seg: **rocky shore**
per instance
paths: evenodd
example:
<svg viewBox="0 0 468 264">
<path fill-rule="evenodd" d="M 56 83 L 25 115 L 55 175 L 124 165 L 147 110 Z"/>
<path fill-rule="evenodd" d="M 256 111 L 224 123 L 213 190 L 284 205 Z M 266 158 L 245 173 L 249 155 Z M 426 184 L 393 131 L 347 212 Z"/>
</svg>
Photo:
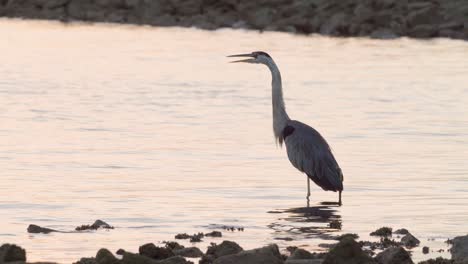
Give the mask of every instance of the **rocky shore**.
<svg viewBox="0 0 468 264">
<path fill-rule="evenodd" d="M 234 264 L 238 263 L 247 264 L 378 264 L 414 264 L 410 254 L 415 250 L 420 250 L 420 241 L 406 229 L 401 229 L 394 231 L 388 227 L 383 227 L 369 234 L 378 238 L 378 241 L 358 241 L 359 236 L 355 234 L 346 234 L 334 237 L 335 242 L 331 244 L 328 252 L 312 252 L 293 246 L 280 251 L 276 243 L 250 250 L 244 250 L 237 242 L 225 240 L 218 244 L 212 242 L 205 252 L 194 246 L 196 242 L 214 237 L 222 237 L 222 232 L 214 231 L 207 233 L 198 233 L 193 235 L 179 234 L 174 237 L 175 241 L 164 241 L 158 246 L 153 243 L 147 243 L 140 246 L 137 254 L 120 248 L 115 254 L 104 248 L 98 250 L 95 256 L 82 257 L 73 264 L 191 264 L 195 263 L 204 264 Z M 468 234 L 447 241 L 451 246 L 451 259 L 437 258 L 419 262 L 421 264 L 468 264 Z M 0 264 L 19 264 L 32 263 L 27 261 L 26 250 L 16 245 L 10 244 L 3 244 L 0 248 Z M 98 219 L 93 225 L 86 225 L 86 229 L 76 228 L 78 232 L 91 230 L 110 229 L 111 226 Z M 50 229 L 31 224 L 28 228 L 28 233 L 50 233 Z M 191 246 L 185 247 L 181 241 L 190 241 Z M 428 247 L 423 247 L 421 251 L 425 254 L 430 251 Z M 57 264 L 50 262 L 35 262 L 35 264 Z M 61 232 L 56 230 L 52 232 Z"/>
<path fill-rule="evenodd" d="M 281 31 L 304 34 L 316 33 L 334 36 L 368 36 L 376 38 L 392 38 L 403 36 L 418 38 L 444 37 L 468 40 L 468 1 L 464 0 L 266 0 L 258 1 L 236 0 L 46 0 L 0 0 L 0 16 L 39 19 L 51 19 L 65 22 L 74 21 L 105 22 L 141 24 L 160 26 L 170 26 L 195 27 L 203 29 L 232 28 L 239 28 L 274 31 Z"/>
</svg>

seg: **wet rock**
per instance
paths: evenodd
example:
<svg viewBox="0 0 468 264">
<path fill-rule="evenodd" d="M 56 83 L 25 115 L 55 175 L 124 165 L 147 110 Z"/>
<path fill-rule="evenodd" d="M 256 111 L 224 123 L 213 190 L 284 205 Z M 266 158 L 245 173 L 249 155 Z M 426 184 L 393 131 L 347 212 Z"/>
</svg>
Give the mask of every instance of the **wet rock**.
<svg viewBox="0 0 468 264">
<path fill-rule="evenodd" d="M 326 256 L 322 264 L 340 264 L 344 263 L 351 264 L 375 264 L 376 262 L 368 255 L 363 251 L 361 247 L 354 239 L 350 237 L 346 237 L 339 242 Z"/>
<path fill-rule="evenodd" d="M 222 242 L 222 243 L 218 245 L 214 243 L 213 243 L 209 246 L 207 250 L 206 255 L 212 255 L 216 258 L 218 258 L 222 256 L 234 254 L 241 252 L 243 249 L 236 242 L 228 241 L 227 240 Z"/>
<path fill-rule="evenodd" d="M 350 237 L 356 240 L 356 239 L 360 238 L 358 237 L 360 236 L 354 233 L 347 233 L 342 235 L 341 235 L 337 237 L 336 236 L 336 240 L 340 240 L 339 241 L 347 237 Z"/>
<path fill-rule="evenodd" d="M 186 260 L 182 257 L 178 256 L 174 256 L 161 260 L 156 260 L 142 255 L 125 252 L 122 259 L 120 263 L 123 264 L 193 264 L 193 263 Z"/>
<path fill-rule="evenodd" d="M 423 255 L 424 254 L 428 254 L 429 252 L 429 247 L 425 246 L 422 248 Z"/>
<path fill-rule="evenodd" d="M 173 252 L 175 255 L 184 256 L 182 257 L 196 258 L 200 257 L 204 254 L 203 253 L 199 248 L 195 247 L 188 247 L 186 248 L 185 248 L 173 250 Z"/>
<path fill-rule="evenodd" d="M 108 250 L 104 248 L 101 248 L 97 253 L 95 258 L 98 264 L 115 264 L 119 262 L 119 260 Z"/>
<path fill-rule="evenodd" d="M 200 264 L 209 264 L 213 263 L 213 262 L 215 259 L 216 258 L 212 255 L 203 255 L 200 260 L 199 263 Z"/>
<path fill-rule="evenodd" d="M 424 261 L 417 263 L 419 264 L 455 264 L 454 260 L 451 260 L 440 257 L 439 257 L 435 259 L 431 259 Z"/>
<path fill-rule="evenodd" d="M 175 255 L 174 254 L 170 249 L 162 247 L 157 247 L 152 243 L 148 243 L 139 247 L 139 254 L 150 258 L 159 260 L 168 258 Z"/>
<path fill-rule="evenodd" d="M 175 239 L 189 239 L 190 237 L 191 236 L 186 233 L 181 233 L 176 235 L 175 234 Z"/>
<path fill-rule="evenodd" d="M 402 229 L 399 229 L 394 232 L 395 234 L 404 235 L 408 234 L 410 232 L 406 229 L 404 228 L 400 228 Z"/>
<path fill-rule="evenodd" d="M 376 257 L 377 262 L 380 264 L 413 264 L 413 262 L 408 252 L 402 247 L 391 247 L 379 253 Z"/>
<path fill-rule="evenodd" d="M 82 257 L 79 261 L 72 263 L 75 264 L 98 264 L 98 263 L 94 257 L 92 258 L 83 257 L 83 259 Z"/>
<path fill-rule="evenodd" d="M 384 237 L 391 236 L 392 234 L 392 228 L 388 227 L 382 227 L 378 229 L 377 230 L 370 233 L 371 236 L 379 236 Z"/>
<path fill-rule="evenodd" d="M 205 233 L 205 236 L 210 237 L 222 237 L 222 233 L 218 231 L 213 231 L 209 233 Z"/>
<path fill-rule="evenodd" d="M 409 248 L 418 246 L 420 243 L 420 241 L 410 233 L 409 233 L 402 237 L 401 242 L 403 245 Z"/>
<path fill-rule="evenodd" d="M 109 225 L 109 224 L 101 220 L 97 220 L 91 225 L 82 225 L 75 228 L 76 231 L 94 230 L 96 230 L 100 228 L 107 229 L 114 229 L 114 227 Z"/>
<path fill-rule="evenodd" d="M 468 235 L 464 235 L 466 236 L 459 236 L 452 239 L 452 244 L 451 253 L 452 259 L 461 262 L 465 261 L 468 262 Z"/>
<path fill-rule="evenodd" d="M 203 237 L 204 237 L 204 234 L 202 233 L 197 233 L 199 234 L 195 234 L 190 237 L 190 242 L 201 242 Z"/>
<path fill-rule="evenodd" d="M 22 261 L 26 261 L 26 251 L 20 247 L 16 245 L 12 244 L 3 244 L 0 248 L 0 263 L 7 262 Z"/>
<path fill-rule="evenodd" d="M 277 246 L 277 245 L 273 244 L 265 247 L 244 251 L 240 252 L 236 254 L 227 255 L 217 258 L 212 264 L 235 264 L 239 263 L 246 264 L 256 264 L 260 263 L 279 264 L 283 264 L 284 262 Z"/>
<path fill-rule="evenodd" d="M 120 248 L 120 250 L 119 248 L 116 252 L 117 255 L 123 255 L 126 251 L 125 250 Z"/>
<path fill-rule="evenodd" d="M 392 31 L 392 30 L 384 28 L 385 29 L 380 29 L 373 31 L 370 35 L 371 38 L 380 39 L 394 39 L 398 37 L 399 36 Z"/>
<path fill-rule="evenodd" d="M 169 241 L 171 242 L 165 242 L 165 247 L 171 250 L 175 250 L 182 249 L 185 247 L 174 241 Z"/>
<path fill-rule="evenodd" d="M 27 231 L 29 233 L 42 233 L 47 234 L 53 232 L 58 232 L 58 231 L 53 229 L 41 227 L 37 225 L 32 224 L 28 226 Z"/>
<path fill-rule="evenodd" d="M 438 30 L 435 26 L 431 25 L 419 25 L 409 30 L 408 35 L 412 37 L 421 38 L 428 38 L 433 37 L 437 35 L 437 30 Z"/>
<path fill-rule="evenodd" d="M 291 255 L 288 259 L 289 260 L 306 259 L 314 259 L 315 257 L 313 254 L 308 251 L 303 249 L 297 248 L 297 249 L 293 251 Z"/>
</svg>

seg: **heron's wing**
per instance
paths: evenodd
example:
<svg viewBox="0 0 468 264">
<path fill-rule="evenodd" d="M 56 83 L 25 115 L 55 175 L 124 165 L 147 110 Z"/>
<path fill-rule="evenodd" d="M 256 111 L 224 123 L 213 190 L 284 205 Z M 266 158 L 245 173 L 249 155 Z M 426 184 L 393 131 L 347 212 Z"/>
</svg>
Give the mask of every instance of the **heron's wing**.
<svg viewBox="0 0 468 264">
<path fill-rule="evenodd" d="M 334 157 L 328 144 L 326 141 L 316 130 L 309 126 L 298 121 L 289 121 L 288 124 L 283 131 L 283 139 L 286 146 L 288 157 L 293 166 L 302 172 L 306 173 L 314 182 L 325 190 L 338 191 L 343 190 L 343 176 L 340 168 Z"/>
</svg>

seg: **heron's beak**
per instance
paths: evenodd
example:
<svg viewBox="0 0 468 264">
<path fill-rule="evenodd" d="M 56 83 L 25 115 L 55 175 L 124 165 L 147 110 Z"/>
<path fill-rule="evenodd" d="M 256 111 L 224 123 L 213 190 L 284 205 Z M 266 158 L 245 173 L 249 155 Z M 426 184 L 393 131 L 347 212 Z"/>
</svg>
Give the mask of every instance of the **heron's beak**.
<svg viewBox="0 0 468 264">
<path fill-rule="evenodd" d="M 235 63 L 242 62 L 251 63 L 255 63 L 255 56 L 251 54 L 239 54 L 235 55 L 231 55 L 227 57 L 250 57 L 249 59 L 245 59 L 233 61 L 229 62 L 231 63 Z"/>
</svg>

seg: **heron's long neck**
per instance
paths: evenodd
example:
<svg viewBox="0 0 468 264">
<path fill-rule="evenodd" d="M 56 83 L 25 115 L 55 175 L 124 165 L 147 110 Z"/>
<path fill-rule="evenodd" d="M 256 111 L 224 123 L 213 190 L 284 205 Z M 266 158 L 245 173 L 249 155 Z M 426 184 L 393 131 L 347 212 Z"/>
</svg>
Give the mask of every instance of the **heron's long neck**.
<svg viewBox="0 0 468 264">
<path fill-rule="evenodd" d="M 284 102 L 283 98 L 282 85 L 281 75 L 279 70 L 275 63 L 272 61 L 266 64 L 271 71 L 272 77 L 272 99 L 273 121 L 273 128 L 275 137 L 277 141 L 281 144 L 282 142 L 282 138 L 281 134 L 287 123 L 290 119 L 286 111 Z"/>
</svg>

